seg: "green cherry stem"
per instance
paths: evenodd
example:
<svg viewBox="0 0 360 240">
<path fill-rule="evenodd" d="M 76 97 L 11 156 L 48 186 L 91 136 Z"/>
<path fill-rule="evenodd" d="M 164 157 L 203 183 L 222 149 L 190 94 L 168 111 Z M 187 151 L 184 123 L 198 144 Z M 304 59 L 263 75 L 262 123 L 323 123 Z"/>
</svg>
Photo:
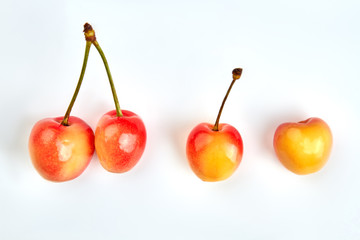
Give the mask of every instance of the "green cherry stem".
<svg viewBox="0 0 360 240">
<path fill-rule="evenodd" d="M 116 112 L 118 117 L 122 117 L 123 115 L 121 110 L 120 107 L 117 95 L 112 77 L 109 67 L 108 63 L 104 54 L 100 46 L 96 40 L 93 43 L 94 47 L 95 46 L 99 53 L 103 61 L 108 77 L 111 88 L 112 93 L 116 109 Z"/>
<path fill-rule="evenodd" d="M 66 126 L 70 125 L 69 124 L 68 122 L 71 111 L 73 106 L 75 102 L 81 86 L 84 76 L 87 64 L 89 54 L 91 45 L 91 43 L 92 42 L 88 41 L 86 43 L 85 53 L 82 68 L 80 76 L 74 93 L 70 103 L 67 110 L 61 123 L 61 125 Z"/>
<path fill-rule="evenodd" d="M 220 108 L 218 114 L 216 121 L 212 130 L 214 131 L 218 131 L 219 129 L 219 123 L 220 117 L 222 113 L 223 109 L 224 106 L 228 96 L 236 80 L 237 80 L 241 77 L 242 71 L 242 69 L 240 68 L 236 68 L 232 71 L 233 77 L 233 79 L 230 85 L 224 98 Z"/>
<path fill-rule="evenodd" d="M 117 117 L 121 117 L 123 116 L 119 103 L 115 87 L 112 77 L 107 60 L 99 44 L 96 39 L 95 32 L 92 27 L 89 23 L 84 24 L 84 29 L 86 40 L 91 42 L 94 45 L 98 51 L 103 61 L 108 77 L 111 88 L 112 93 L 115 105 L 117 116 Z"/>
</svg>

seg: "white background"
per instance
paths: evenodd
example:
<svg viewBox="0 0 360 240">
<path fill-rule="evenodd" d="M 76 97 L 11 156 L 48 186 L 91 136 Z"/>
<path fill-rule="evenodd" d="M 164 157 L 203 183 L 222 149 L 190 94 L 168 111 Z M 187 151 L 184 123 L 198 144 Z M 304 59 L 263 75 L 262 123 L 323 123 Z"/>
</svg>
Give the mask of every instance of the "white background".
<svg viewBox="0 0 360 240">
<path fill-rule="evenodd" d="M 360 165 L 359 150 L 360 12 L 360 2 L 347 0 L 261 1 L 72 1 L 1 1 L 0 14 L 1 45 L 0 60 L 1 79 L 0 192 L 0 239 L 360 239 Z M 148 134 L 146 150 L 138 165 L 126 174 L 107 173 L 100 165 L 96 156 L 82 175 L 73 181 L 62 183 L 52 183 L 41 178 L 34 169 L 29 158 L 27 147 L 28 136 L 34 123 L 43 118 L 63 115 L 71 98 L 79 76 L 85 47 L 82 25 L 87 21 L 93 25 L 99 42 L 107 56 L 119 96 L 121 107 L 135 112 L 143 118 Z M 185 154 L 185 141 L 190 130 L 200 122 L 214 122 L 223 97 L 231 81 L 231 70 L 236 67 L 243 67 L 244 71 L 241 79 L 235 84 L 226 104 L 221 121 L 235 126 L 242 135 L 244 143 L 244 157 L 238 169 L 226 182 L 206 183 L 198 179 L 188 166 Z M 328 123 L 333 132 L 334 144 L 328 163 L 319 173 L 300 177 L 288 171 L 277 161 L 272 148 L 272 137 L 277 126 L 283 122 L 304 120 L 309 117 L 320 117 Z M 92 46 L 82 89 L 71 114 L 82 118 L 94 129 L 99 118 L 114 107 L 106 73 L 99 55 Z"/>
</svg>

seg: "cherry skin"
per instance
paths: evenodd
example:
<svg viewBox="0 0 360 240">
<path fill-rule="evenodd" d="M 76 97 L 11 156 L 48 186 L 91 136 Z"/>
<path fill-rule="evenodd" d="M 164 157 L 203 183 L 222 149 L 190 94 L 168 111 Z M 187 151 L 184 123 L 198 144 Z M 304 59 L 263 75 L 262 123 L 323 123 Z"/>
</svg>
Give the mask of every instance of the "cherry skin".
<svg viewBox="0 0 360 240">
<path fill-rule="evenodd" d="M 187 141 L 186 150 L 188 161 L 192 169 L 197 176 L 204 181 L 209 181 L 211 182 L 225 180 L 233 174 L 241 162 L 243 151 L 243 142 L 240 134 L 234 127 L 228 124 L 220 124 L 218 132 L 213 130 L 214 125 L 207 123 L 200 123 L 190 133 Z"/>
<path fill-rule="evenodd" d="M 276 154 L 281 163 L 289 170 L 299 175 L 310 174 L 319 171 L 326 163 L 330 155 L 333 140 L 331 131 L 326 122 L 319 118 L 309 118 L 309 119 L 295 123 L 290 122 L 281 124 L 276 130 L 274 135 L 273 144 Z"/>
<path fill-rule="evenodd" d="M 50 118 L 42 119 L 35 124 L 31 132 L 29 140 L 29 151 L 32 162 L 35 168 L 41 176 L 48 180 L 56 182 L 61 182 L 71 180 L 79 176 L 86 168 L 89 164 L 95 150 L 94 143 L 94 134 L 91 128 L 81 119 L 70 115 L 67 127 L 61 124 L 63 117 Z"/>
<path fill-rule="evenodd" d="M 102 116 L 97 125 L 95 132 L 95 146 L 101 165 L 107 170 L 111 172 L 118 173 L 126 172 L 133 168 L 138 162 L 144 151 L 146 143 L 146 131 L 144 123 L 138 115 L 130 111 L 122 110 L 123 117 L 117 117 L 116 110 L 112 110 Z"/>
</svg>

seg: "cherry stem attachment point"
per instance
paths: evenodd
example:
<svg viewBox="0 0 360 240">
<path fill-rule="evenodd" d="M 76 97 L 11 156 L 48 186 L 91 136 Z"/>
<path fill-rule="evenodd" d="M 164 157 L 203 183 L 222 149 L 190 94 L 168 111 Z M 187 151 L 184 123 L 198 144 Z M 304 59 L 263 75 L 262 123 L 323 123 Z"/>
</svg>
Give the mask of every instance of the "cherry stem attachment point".
<svg viewBox="0 0 360 240">
<path fill-rule="evenodd" d="M 108 77 L 111 88 L 112 93 L 115 105 L 117 116 L 117 117 L 121 117 L 123 116 L 119 103 L 114 83 L 112 77 L 107 60 L 99 44 L 96 39 L 95 32 L 92 27 L 89 23 L 85 23 L 84 28 L 85 38 L 87 42 L 90 42 L 95 46 L 99 53 L 103 61 Z"/>
<path fill-rule="evenodd" d="M 70 125 L 69 124 L 68 122 L 71 111 L 73 106 L 75 102 L 81 86 L 84 76 L 87 64 L 89 54 L 91 45 L 91 42 L 87 41 L 86 44 L 85 53 L 82 68 L 80 76 L 74 93 L 70 103 L 67 110 L 61 123 L 61 125 L 66 126 Z"/>
<path fill-rule="evenodd" d="M 233 75 L 233 79 L 230 85 L 224 98 L 218 113 L 216 121 L 212 130 L 214 131 L 218 131 L 219 129 L 219 123 L 220 117 L 222 113 L 225 103 L 230 92 L 236 80 L 238 80 L 241 76 L 242 72 L 242 68 L 235 68 L 232 72 Z"/>
</svg>

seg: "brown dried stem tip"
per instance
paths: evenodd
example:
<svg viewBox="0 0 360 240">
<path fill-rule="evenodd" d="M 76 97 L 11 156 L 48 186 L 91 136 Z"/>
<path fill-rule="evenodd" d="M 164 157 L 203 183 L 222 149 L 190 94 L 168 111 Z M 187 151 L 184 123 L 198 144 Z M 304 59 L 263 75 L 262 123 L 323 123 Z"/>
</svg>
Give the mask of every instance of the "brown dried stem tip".
<svg viewBox="0 0 360 240">
<path fill-rule="evenodd" d="M 243 70 L 242 68 L 236 68 L 232 71 L 233 77 L 235 80 L 236 80 L 240 78 Z"/>
<path fill-rule="evenodd" d="M 232 71 L 233 77 L 234 80 L 238 80 L 241 76 L 242 72 L 242 68 L 236 68 Z"/>
<path fill-rule="evenodd" d="M 85 23 L 84 26 L 84 30 L 83 30 L 85 37 L 86 41 L 88 41 L 92 42 L 96 41 L 95 31 L 94 31 L 92 27 L 89 23 Z"/>
</svg>

